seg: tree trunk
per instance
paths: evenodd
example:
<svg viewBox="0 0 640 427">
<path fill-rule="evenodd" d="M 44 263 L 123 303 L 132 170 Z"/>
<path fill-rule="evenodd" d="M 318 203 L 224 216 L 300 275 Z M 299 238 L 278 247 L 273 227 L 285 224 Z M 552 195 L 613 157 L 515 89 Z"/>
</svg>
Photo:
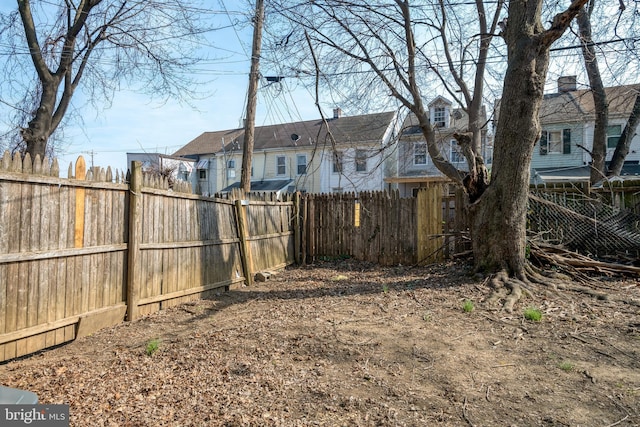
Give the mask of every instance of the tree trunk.
<svg viewBox="0 0 640 427">
<path fill-rule="evenodd" d="M 55 108 L 56 100 L 56 84 L 44 84 L 38 107 L 34 115 L 33 119 L 29 121 L 28 127 L 22 129 L 21 135 L 26 145 L 26 152 L 30 154 L 34 159 L 37 154 L 43 159 L 46 153 L 47 145 L 50 136 L 55 130 L 53 122 L 53 112 Z"/>
<path fill-rule="evenodd" d="M 640 119 L 640 93 L 635 97 L 635 102 L 626 125 L 620 138 L 617 144 L 609 166 L 609 170 L 607 172 L 607 176 L 619 176 L 625 159 L 628 154 L 632 140 L 635 135 Z"/>
<path fill-rule="evenodd" d="M 583 7 L 578 14 L 577 18 L 582 46 L 582 52 L 594 102 L 595 112 L 595 125 L 591 152 L 592 162 L 590 174 L 590 180 L 592 184 L 599 182 L 604 176 L 607 145 L 608 103 L 597 60 L 592 35 L 590 20 L 590 14 Z"/>
<path fill-rule="evenodd" d="M 533 150 L 540 134 L 538 115 L 543 96 L 544 85 L 548 62 L 548 50 L 540 49 L 536 55 L 535 43 L 523 37 L 519 44 L 520 48 L 510 61 L 506 74 L 495 141 L 493 168 L 490 185 L 476 204 L 471 205 L 471 230 L 474 256 L 477 269 L 490 272 L 504 269 L 512 276 L 523 277 L 526 261 L 525 253 L 526 241 L 526 220 L 530 175 L 530 166 Z"/>
<path fill-rule="evenodd" d="M 507 65 L 495 139 L 492 176 L 490 185 L 478 201 L 470 206 L 471 233 L 476 269 L 489 272 L 504 270 L 512 277 L 525 278 L 526 262 L 526 219 L 530 180 L 530 165 L 534 147 L 540 136 L 539 111 L 542 101 L 549 60 L 549 50 L 553 42 L 562 35 L 586 0 L 575 0 L 564 13 L 556 15 L 549 29 L 545 30 L 541 22 L 542 0 L 526 2 L 516 1 L 509 2 L 508 21 L 504 35 L 508 50 Z"/>
</svg>

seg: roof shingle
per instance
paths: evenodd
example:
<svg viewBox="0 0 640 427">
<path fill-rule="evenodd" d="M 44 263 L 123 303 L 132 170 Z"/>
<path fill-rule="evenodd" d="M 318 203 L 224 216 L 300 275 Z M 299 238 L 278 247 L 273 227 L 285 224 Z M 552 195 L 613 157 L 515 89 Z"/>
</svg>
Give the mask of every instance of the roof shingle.
<svg viewBox="0 0 640 427">
<path fill-rule="evenodd" d="M 255 133 L 254 150 L 262 150 L 307 145 L 332 145 L 330 134 L 338 145 L 377 142 L 381 141 L 396 113 L 392 111 L 356 116 L 345 116 L 338 118 L 326 120 L 326 126 L 323 120 L 314 120 L 255 127 Z M 205 132 L 174 153 L 173 156 L 190 156 L 212 154 L 233 149 L 237 150 L 243 147 L 244 141 L 244 129 L 231 129 L 221 131 Z"/>
</svg>

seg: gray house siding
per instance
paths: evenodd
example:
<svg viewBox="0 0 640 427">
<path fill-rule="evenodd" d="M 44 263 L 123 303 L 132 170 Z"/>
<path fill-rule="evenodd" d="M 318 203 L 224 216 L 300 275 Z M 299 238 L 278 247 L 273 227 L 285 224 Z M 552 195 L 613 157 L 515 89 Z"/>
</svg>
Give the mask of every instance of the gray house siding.
<svg viewBox="0 0 640 427">
<path fill-rule="evenodd" d="M 537 143 L 533 153 L 531 165 L 531 169 L 544 168 L 559 168 L 583 166 L 583 149 L 579 147 L 584 145 L 584 129 L 582 124 L 575 124 L 562 123 L 556 124 L 543 125 L 541 138 Z M 552 135 L 560 137 L 559 141 L 554 141 Z"/>
</svg>

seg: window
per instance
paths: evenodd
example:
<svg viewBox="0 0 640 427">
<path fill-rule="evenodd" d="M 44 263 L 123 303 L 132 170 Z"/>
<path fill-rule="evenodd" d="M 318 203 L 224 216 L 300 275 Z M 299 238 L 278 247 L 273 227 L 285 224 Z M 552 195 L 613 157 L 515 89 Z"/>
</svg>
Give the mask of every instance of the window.
<svg viewBox="0 0 640 427">
<path fill-rule="evenodd" d="M 446 127 L 446 111 L 445 107 L 436 107 L 434 108 L 433 117 L 433 124 L 435 127 L 439 127 L 443 128 Z"/>
<path fill-rule="evenodd" d="M 277 156 L 276 161 L 276 171 L 277 175 L 286 175 L 286 157 L 284 156 Z"/>
<path fill-rule="evenodd" d="M 426 165 L 427 163 L 427 147 L 426 143 L 422 142 L 418 142 L 414 144 L 414 165 Z"/>
<path fill-rule="evenodd" d="M 607 148 L 615 148 L 617 145 L 619 140 L 622 133 L 622 125 L 608 125 L 607 128 Z"/>
<path fill-rule="evenodd" d="M 302 175 L 306 174 L 307 166 L 307 156 L 303 154 L 299 154 L 298 156 L 297 154 L 297 173 L 298 175 Z"/>
<path fill-rule="evenodd" d="M 206 180 L 207 178 L 207 170 L 203 169 L 199 169 L 198 172 L 200 181 L 201 180 Z"/>
<path fill-rule="evenodd" d="M 333 170 L 332 168 L 333 173 L 342 173 L 343 171 L 343 152 L 334 152 L 333 155 Z"/>
<path fill-rule="evenodd" d="M 540 142 L 540 155 L 555 154 L 571 154 L 571 129 L 562 129 L 564 130 L 550 131 L 542 131 Z"/>
<path fill-rule="evenodd" d="M 356 150 L 355 157 L 355 164 L 356 172 L 366 172 L 367 170 L 367 154 L 366 150 Z"/>
<path fill-rule="evenodd" d="M 227 162 L 227 168 L 230 169 L 235 169 L 235 161 L 236 160 L 232 159 Z"/>
<path fill-rule="evenodd" d="M 457 143 L 456 140 L 451 140 L 450 143 L 450 161 L 453 163 L 460 163 L 465 162 L 465 159 L 463 155 L 460 151 L 460 148 Z"/>
</svg>

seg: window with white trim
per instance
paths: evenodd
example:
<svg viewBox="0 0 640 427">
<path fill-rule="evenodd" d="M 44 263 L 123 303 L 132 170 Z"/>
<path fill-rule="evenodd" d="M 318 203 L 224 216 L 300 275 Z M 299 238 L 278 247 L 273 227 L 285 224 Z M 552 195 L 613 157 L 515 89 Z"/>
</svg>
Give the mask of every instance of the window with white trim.
<svg viewBox="0 0 640 427">
<path fill-rule="evenodd" d="M 444 107 L 434 107 L 433 116 L 433 126 L 443 128 L 447 127 L 446 124 L 446 108 Z"/>
<path fill-rule="evenodd" d="M 356 150 L 355 155 L 355 166 L 356 172 L 366 172 L 367 170 L 367 151 L 365 150 Z"/>
<path fill-rule="evenodd" d="M 424 142 L 416 142 L 413 147 L 414 151 L 413 160 L 414 165 L 427 165 L 427 144 Z"/>
<path fill-rule="evenodd" d="M 284 156 L 277 156 L 276 159 L 276 174 L 279 175 L 286 175 L 286 157 Z"/>
<path fill-rule="evenodd" d="M 341 152 L 337 151 L 333 153 L 333 159 L 332 172 L 335 173 L 342 173 L 343 171 L 343 152 Z"/>
<path fill-rule="evenodd" d="M 540 155 L 555 154 L 571 154 L 571 129 L 563 129 L 561 130 L 543 130 L 541 134 L 540 143 Z"/>
<path fill-rule="evenodd" d="M 306 154 L 298 154 L 297 157 L 297 173 L 298 175 L 302 175 L 306 174 L 307 168 L 307 158 Z"/>
<path fill-rule="evenodd" d="M 616 148 L 619 140 L 622 134 L 622 125 L 608 125 L 607 128 L 607 148 Z"/>
<path fill-rule="evenodd" d="M 461 151 L 461 149 L 456 140 L 451 140 L 450 143 L 450 159 L 451 163 L 461 163 L 465 162 L 465 158 Z"/>
</svg>

